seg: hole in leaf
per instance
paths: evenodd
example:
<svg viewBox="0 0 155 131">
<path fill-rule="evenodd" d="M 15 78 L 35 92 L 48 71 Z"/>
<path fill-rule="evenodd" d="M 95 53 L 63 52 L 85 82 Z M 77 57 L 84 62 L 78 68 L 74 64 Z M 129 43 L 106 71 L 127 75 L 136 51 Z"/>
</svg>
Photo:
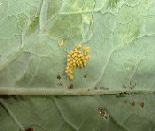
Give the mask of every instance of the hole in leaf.
<svg viewBox="0 0 155 131">
<path fill-rule="evenodd" d="M 122 92 L 118 94 L 116 94 L 116 97 L 124 97 L 129 94 L 126 92 Z"/>
</svg>

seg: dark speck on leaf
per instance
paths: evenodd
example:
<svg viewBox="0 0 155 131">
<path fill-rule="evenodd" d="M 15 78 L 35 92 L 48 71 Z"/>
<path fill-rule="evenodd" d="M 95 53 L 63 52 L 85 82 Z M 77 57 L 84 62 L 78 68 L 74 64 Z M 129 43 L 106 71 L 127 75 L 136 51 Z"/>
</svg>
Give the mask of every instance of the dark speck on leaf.
<svg viewBox="0 0 155 131">
<path fill-rule="evenodd" d="M 108 119 L 109 115 L 108 113 L 104 108 L 100 107 L 99 106 L 98 110 L 102 118 L 107 119 Z"/>
<path fill-rule="evenodd" d="M 116 94 L 116 97 L 125 97 L 125 94 L 122 92 L 118 94 Z"/>
<path fill-rule="evenodd" d="M 129 93 L 125 92 L 124 91 L 124 95 L 129 95 Z"/>
<path fill-rule="evenodd" d="M 34 129 L 32 128 L 29 128 L 25 129 L 25 131 L 34 131 Z"/>
<path fill-rule="evenodd" d="M 135 102 L 134 101 L 131 103 L 133 107 L 134 105 L 135 107 Z"/>
<path fill-rule="evenodd" d="M 68 87 L 68 89 L 73 89 L 74 88 L 73 84 L 70 84 Z"/>
<path fill-rule="evenodd" d="M 61 76 L 59 75 L 57 75 L 57 79 L 60 80 L 61 78 Z"/>
<path fill-rule="evenodd" d="M 141 102 L 140 105 L 143 109 L 144 106 L 144 102 Z"/>
<path fill-rule="evenodd" d="M 84 78 L 88 77 L 87 76 L 87 74 L 84 74 Z"/>
</svg>

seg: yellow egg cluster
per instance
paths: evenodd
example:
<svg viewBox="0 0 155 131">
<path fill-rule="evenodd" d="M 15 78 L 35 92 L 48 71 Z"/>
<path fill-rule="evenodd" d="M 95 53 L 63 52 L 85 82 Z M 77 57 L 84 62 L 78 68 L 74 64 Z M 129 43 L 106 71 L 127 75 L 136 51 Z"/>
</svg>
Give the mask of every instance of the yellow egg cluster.
<svg viewBox="0 0 155 131">
<path fill-rule="evenodd" d="M 66 69 L 65 71 L 69 79 L 71 80 L 73 79 L 74 69 L 77 68 L 82 68 L 86 66 L 86 63 L 88 59 L 89 61 L 89 57 L 88 54 L 90 50 L 91 49 L 87 47 L 83 47 L 81 44 L 77 46 L 72 50 L 68 53 L 67 60 L 67 64 Z"/>
</svg>

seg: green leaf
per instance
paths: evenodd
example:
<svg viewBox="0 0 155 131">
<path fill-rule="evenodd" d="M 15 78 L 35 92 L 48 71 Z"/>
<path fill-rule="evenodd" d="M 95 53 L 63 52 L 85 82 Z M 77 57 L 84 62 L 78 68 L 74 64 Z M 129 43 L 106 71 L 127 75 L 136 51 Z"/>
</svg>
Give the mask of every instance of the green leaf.
<svg viewBox="0 0 155 131">
<path fill-rule="evenodd" d="M 62 131 L 77 131 L 75 130 L 84 131 L 107 131 L 105 130 L 112 131 L 110 130 L 119 131 L 131 131 L 129 130 L 138 131 L 155 130 L 155 110 L 151 108 L 155 106 L 154 98 L 154 94 L 150 95 L 131 95 L 126 97 L 106 96 L 98 97 L 100 96 L 66 97 L 22 97 L 17 96 L 15 97 L 1 98 L 0 100 L 1 106 L 0 110 L 1 114 L 0 117 L 1 125 L 0 130 L 7 131 L 18 131 L 23 129 L 32 128 L 38 131 L 49 131 L 53 130 Z M 103 108 L 108 114 L 108 118 L 105 118 L 100 112 L 97 108 Z"/>
<path fill-rule="evenodd" d="M 155 29 L 154 28 L 153 23 L 155 23 L 152 6 L 153 2 L 144 0 L 138 2 L 134 1 L 111 1 L 113 0 L 105 1 L 73 1 L 69 0 L 64 2 L 58 0 L 54 2 L 53 1 L 42 1 L 26 2 L 14 1 L 2 2 L 2 9 L 8 5 L 8 15 L 4 17 L 0 20 L 1 24 L 0 39 L 0 52 L 1 56 L 0 71 L 0 86 L 11 87 L 32 87 L 57 88 L 58 83 L 57 76 L 61 74 L 61 82 L 64 88 L 72 82 L 76 88 L 88 87 L 93 88 L 96 86 L 101 87 L 105 87 L 111 89 L 122 89 L 122 85 L 128 87 L 136 84 L 136 88 L 141 89 L 154 87 L 154 65 L 155 63 L 154 58 L 155 54 L 154 52 L 155 48 L 154 43 L 155 39 L 154 34 Z M 75 70 L 74 80 L 70 82 L 64 74 L 66 63 L 66 51 L 70 51 L 77 43 L 83 43 L 91 48 L 91 58 L 86 67 L 81 70 Z M 62 50 L 58 45 L 60 40 L 64 40 L 65 47 Z M 112 6 L 114 8 L 108 8 L 108 6 Z"/>
</svg>

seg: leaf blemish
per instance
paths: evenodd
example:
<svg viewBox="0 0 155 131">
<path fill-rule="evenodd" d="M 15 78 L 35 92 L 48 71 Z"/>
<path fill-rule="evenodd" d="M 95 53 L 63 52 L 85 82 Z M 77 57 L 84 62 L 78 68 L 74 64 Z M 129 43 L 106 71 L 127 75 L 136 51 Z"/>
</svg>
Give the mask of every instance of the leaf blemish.
<svg viewBox="0 0 155 131">
<path fill-rule="evenodd" d="M 58 73 L 57 78 L 59 81 L 61 78 L 61 77 Z"/>
<path fill-rule="evenodd" d="M 116 94 L 116 97 L 125 97 L 126 95 L 130 95 L 126 92 L 122 92 L 118 94 Z"/>
<path fill-rule="evenodd" d="M 25 131 L 34 131 L 34 129 L 32 128 L 29 128 L 25 129 Z"/>
<path fill-rule="evenodd" d="M 144 106 L 144 102 L 141 102 L 140 105 L 142 109 Z"/>
<path fill-rule="evenodd" d="M 62 39 L 59 43 L 59 47 L 63 48 L 64 46 L 64 40 Z"/>
<path fill-rule="evenodd" d="M 85 74 L 84 77 L 85 79 L 87 76 L 87 74 Z"/>
<path fill-rule="evenodd" d="M 109 118 L 109 114 L 108 113 L 103 107 L 99 107 L 98 109 L 98 113 L 99 112 L 101 117 L 105 119 L 108 119 Z"/>
<path fill-rule="evenodd" d="M 133 106 L 135 106 L 135 102 L 134 101 L 130 104 Z"/>
<path fill-rule="evenodd" d="M 73 84 L 70 84 L 68 87 L 68 89 L 73 89 L 74 88 Z"/>
</svg>

